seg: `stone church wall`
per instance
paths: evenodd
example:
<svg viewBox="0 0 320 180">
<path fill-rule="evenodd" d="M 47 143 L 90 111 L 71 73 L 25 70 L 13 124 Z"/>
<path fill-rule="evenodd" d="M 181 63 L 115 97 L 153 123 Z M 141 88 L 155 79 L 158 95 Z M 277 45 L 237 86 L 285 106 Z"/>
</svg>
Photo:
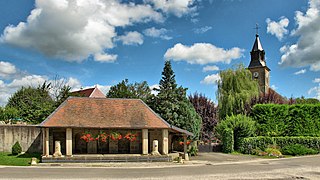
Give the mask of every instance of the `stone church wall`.
<svg viewBox="0 0 320 180">
<path fill-rule="evenodd" d="M 19 141 L 20 144 L 23 152 L 28 152 L 32 153 L 35 152 L 42 153 L 42 136 L 41 129 L 36 126 L 30 125 L 0 125 L 0 152 L 11 152 L 12 147 L 15 143 L 15 142 Z"/>
</svg>

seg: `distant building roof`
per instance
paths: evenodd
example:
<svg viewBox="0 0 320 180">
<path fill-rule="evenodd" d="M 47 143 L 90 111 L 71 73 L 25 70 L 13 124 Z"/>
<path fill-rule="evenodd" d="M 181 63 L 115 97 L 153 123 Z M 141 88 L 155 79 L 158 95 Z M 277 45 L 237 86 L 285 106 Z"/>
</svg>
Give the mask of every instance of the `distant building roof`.
<svg viewBox="0 0 320 180">
<path fill-rule="evenodd" d="M 106 96 L 96 87 L 92 88 L 90 88 L 77 91 L 72 92 L 73 95 L 80 95 L 82 97 L 99 98 L 105 98 Z"/>
<path fill-rule="evenodd" d="M 175 132 L 184 133 L 182 134 L 193 135 L 190 132 L 173 126 L 169 124 L 159 116 L 141 100 L 137 99 L 121 99 L 99 98 L 75 97 L 69 97 L 66 101 L 59 106 L 55 111 L 40 124 L 41 127 L 68 127 L 91 128 L 121 129 L 170 129 Z"/>
</svg>

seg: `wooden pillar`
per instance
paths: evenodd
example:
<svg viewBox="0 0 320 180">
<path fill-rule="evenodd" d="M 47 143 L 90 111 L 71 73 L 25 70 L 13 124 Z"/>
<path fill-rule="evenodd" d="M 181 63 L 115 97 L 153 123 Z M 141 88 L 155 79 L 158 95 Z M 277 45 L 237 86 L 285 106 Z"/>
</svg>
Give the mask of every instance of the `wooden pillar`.
<svg viewBox="0 0 320 180">
<path fill-rule="evenodd" d="M 187 160 L 188 162 L 189 158 L 187 151 L 187 135 L 182 136 L 184 137 L 184 158 L 186 162 Z"/>
<path fill-rule="evenodd" d="M 49 155 L 49 128 L 42 128 L 43 140 L 43 156 L 44 156 L 48 157 Z"/>
<path fill-rule="evenodd" d="M 143 155 L 147 155 L 148 153 L 148 129 L 142 129 L 142 153 Z"/>
<path fill-rule="evenodd" d="M 72 156 L 72 128 L 67 128 L 66 131 L 66 156 Z"/>
<path fill-rule="evenodd" d="M 163 129 L 162 132 L 162 154 L 167 155 L 168 153 L 168 146 L 169 148 L 168 143 L 169 143 L 168 140 L 168 129 Z"/>
</svg>

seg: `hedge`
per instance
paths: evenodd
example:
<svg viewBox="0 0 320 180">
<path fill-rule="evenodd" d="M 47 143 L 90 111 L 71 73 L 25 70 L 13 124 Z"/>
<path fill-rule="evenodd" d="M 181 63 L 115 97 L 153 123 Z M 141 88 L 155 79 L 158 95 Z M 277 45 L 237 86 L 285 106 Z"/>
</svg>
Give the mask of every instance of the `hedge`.
<svg viewBox="0 0 320 180">
<path fill-rule="evenodd" d="M 280 148 L 291 145 L 300 144 L 306 147 L 314 149 L 318 151 L 320 150 L 320 137 L 275 137 L 261 136 L 257 136 L 259 137 L 255 137 L 243 138 L 240 142 L 239 147 L 239 151 L 246 154 L 250 154 L 253 149 L 259 149 L 263 150 L 267 148 L 270 145 L 277 146 Z"/>
<path fill-rule="evenodd" d="M 250 115 L 254 121 L 258 122 L 257 133 L 258 136 L 270 136 L 274 137 L 293 136 L 307 136 L 320 137 L 320 104 L 301 104 L 291 105 L 265 104 L 258 104 L 253 107 L 252 113 Z"/>
<path fill-rule="evenodd" d="M 232 129 L 228 128 L 224 129 L 224 130 L 222 134 L 222 143 L 223 141 L 222 147 L 222 151 L 225 153 L 230 153 L 234 151 L 234 133 Z"/>
</svg>

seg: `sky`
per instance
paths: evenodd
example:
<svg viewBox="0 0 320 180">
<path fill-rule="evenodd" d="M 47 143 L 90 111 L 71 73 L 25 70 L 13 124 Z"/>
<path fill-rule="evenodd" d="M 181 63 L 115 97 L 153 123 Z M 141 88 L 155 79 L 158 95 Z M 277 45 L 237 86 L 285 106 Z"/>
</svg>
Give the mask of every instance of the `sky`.
<svg viewBox="0 0 320 180">
<path fill-rule="evenodd" d="M 255 38 L 257 23 L 259 36 L 266 55 L 267 66 L 271 69 L 270 86 L 285 97 L 305 97 L 320 98 L 320 0 L 173 0 L 63 0 L 12 0 L 8 1 L 0 0 L 0 106 L 4 106 L 11 95 L 23 86 L 36 86 L 46 81 L 50 82 L 54 80 L 67 83 L 75 90 L 82 88 L 97 86 L 105 93 L 114 85 L 127 78 L 131 83 L 147 81 L 151 88 L 158 87 L 165 60 L 171 60 L 177 83 L 188 89 L 188 95 L 195 92 L 202 93 L 216 102 L 217 81 L 219 80 L 219 71 L 231 68 L 240 63 L 249 66 L 250 54 Z"/>
</svg>

